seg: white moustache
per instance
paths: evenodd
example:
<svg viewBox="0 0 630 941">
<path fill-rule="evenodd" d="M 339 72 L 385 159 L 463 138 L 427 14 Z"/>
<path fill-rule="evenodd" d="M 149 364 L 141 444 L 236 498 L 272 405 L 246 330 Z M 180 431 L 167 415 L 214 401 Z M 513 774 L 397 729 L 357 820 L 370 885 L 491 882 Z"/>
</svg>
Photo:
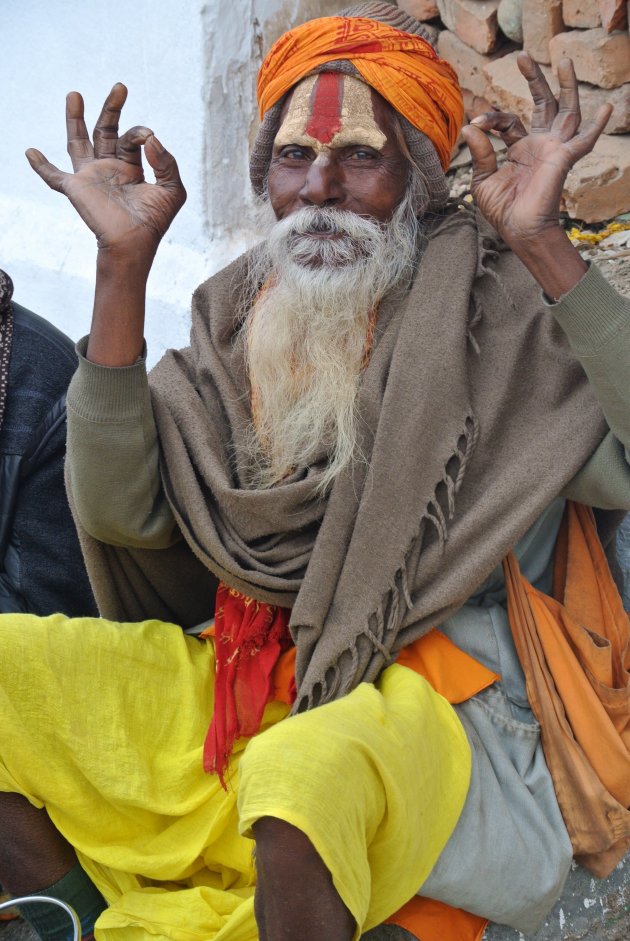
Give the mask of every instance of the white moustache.
<svg viewBox="0 0 630 941">
<path fill-rule="evenodd" d="M 270 232 L 268 246 L 271 257 L 278 260 L 288 258 L 296 264 L 302 266 L 316 261 L 325 266 L 350 265 L 376 253 L 386 240 L 386 228 L 376 221 L 362 217 L 352 212 L 327 208 L 307 207 L 277 222 Z"/>
<path fill-rule="evenodd" d="M 352 238 L 360 239 L 383 231 L 382 225 L 375 220 L 367 218 L 346 210 L 333 209 L 324 207 L 306 207 L 277 222 L 273 229 L 283 237 L 293 235 L 346 235 Z"/>
</svg>

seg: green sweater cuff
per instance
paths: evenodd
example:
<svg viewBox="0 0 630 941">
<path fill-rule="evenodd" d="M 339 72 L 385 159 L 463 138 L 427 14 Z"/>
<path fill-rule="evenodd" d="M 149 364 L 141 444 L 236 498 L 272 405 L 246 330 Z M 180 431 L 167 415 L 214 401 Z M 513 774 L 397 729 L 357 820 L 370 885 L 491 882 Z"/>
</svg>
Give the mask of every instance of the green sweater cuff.
<svg viewBox="0 0 630 941">
<path fill-rule="evenodd" d="M 136 421 L 147 405 L 150 399 L 146 367 L 146 346 L 136 364 L 126 367 L 108 367 L 91 362 L 85 358 L 88 337 L 84 337 L 77 343 L 78 367 L 68 388 L 67 401 L 68 407 L 85 420 L 100 423 L 113 422 L 122 423 Z"/>
<path fill-rule="evenodd" d="M 591 264 L 588 270 L 576 286 L 561 299 L 557 304 L 549 305 L 556 319 L 567 335 L 572 348 L 578 355 L 594 355 L 625 329 L 630 329 L 630 301 L 617 292 L 609 283 L 596 265 Z"/>
</svg>

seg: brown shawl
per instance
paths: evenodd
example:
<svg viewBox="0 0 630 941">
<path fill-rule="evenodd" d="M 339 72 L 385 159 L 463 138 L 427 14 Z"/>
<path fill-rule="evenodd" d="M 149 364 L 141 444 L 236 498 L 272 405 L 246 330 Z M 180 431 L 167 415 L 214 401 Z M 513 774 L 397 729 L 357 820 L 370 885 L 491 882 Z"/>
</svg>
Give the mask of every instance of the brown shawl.
<svg viewBox="0 0 630 941">
<path fill-rule="evenodd" d="M 542 307 L 540 290 L 520 263 L 472 211 L 459 209 L 442 221 L 431 238 L 410 291 L 381 305 L 372 358 L 363 376 L 359 397 L 364 461 L 338 476 L 327 500 L 314 495 L 322 464 L 298 469 L 286 482 L 269 491 L 243 490 L 239 443 L 250 419 L 249 396 L 237 323 L 246 259 L 240 259 L 201 286 L 194 295 L 191 347 L 167 353 L 151 374 L 150 383 L 161 446 L 163 483 L 184 539 L 169 550 L 131 550 L 102 546 L 86 537 L 87 560 L 104 615 L 122 620 L 157 617 L 188 625 L 213 615 L 213 575 L 259 599 L 293 607 L 290 627 L 297 645 L 298 710 L 336 698 L 364 680 L 373 681 L 395 652 L 456 611 L 588 459 L 608 429 L 583 372 L 553 316 Z"/>
</svg>

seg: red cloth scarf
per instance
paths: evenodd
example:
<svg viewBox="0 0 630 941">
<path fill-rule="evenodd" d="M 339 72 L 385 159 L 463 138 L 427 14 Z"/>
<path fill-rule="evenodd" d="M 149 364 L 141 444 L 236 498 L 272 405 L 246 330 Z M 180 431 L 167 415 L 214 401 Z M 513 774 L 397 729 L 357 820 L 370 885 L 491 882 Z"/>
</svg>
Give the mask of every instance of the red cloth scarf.
<svg viewBox="0 0 630 941">
<path fill-rule="evenodd" d="M 221 583 L 217 591 L 214 630 L 216 662 L 213 715 L 204 746 L 204 770 L 217 774 L 222 785 L 226 787 L 224 777 L 235 741 L 239 738 L 253 736 L 259 729 L 266 704 L 273 696 L 273 671 L 280 657 L 293 643 L 288 628 L 290 609 L 259 602 Z"/>
</svg>

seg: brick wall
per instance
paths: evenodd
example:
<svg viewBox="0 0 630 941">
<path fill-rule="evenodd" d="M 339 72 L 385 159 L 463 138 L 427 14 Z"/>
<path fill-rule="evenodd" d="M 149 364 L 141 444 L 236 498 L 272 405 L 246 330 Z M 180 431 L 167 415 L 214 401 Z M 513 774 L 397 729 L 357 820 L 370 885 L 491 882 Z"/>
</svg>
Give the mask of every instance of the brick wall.
<svg viewBox="0 0 630 941">
<path fill-rule="evenodd" d="M 564 196 L 566 210 L 571 216 L 590 223 L 603 221 L 630 210 L 630 36 L 628 30 L 628 14 L 630 3 L 625 0 L 398 0 L 398 6 L 435 28 L 438 52 L 454 66 L 464 89 L 469 118 L 485 108 L 480 98 L 519 115 L 527 125 L 532 107 L 526 81 L 519 72 L 516 61 L 518 50 L 524 48 L 540 65 L 554 93 L 558 90 L 556 71 L 559 60 L 566 56 L 572 58 L 579 83 L 583 120 L 591 119 L 601 104 L 612 103 L 613 113 L 593 153 L 581 161 L 570 174 Z"/>
</svg>

